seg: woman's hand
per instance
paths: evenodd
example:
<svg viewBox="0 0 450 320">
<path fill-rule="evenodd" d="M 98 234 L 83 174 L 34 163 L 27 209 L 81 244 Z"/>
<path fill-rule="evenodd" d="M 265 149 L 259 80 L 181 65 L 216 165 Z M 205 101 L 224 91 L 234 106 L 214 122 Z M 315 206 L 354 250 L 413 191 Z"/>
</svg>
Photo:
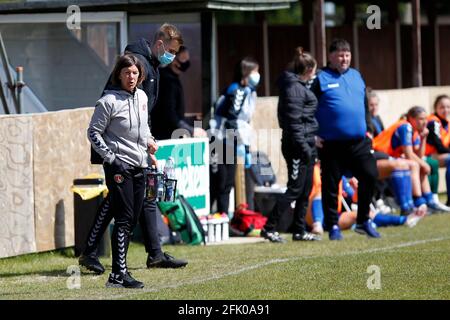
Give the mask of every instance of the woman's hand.
<svg viewBox="0 0 450 320">
<path fill-rule="evenodd" d="M 150 155 L 154 155 L 157 151 L 158 150 L 158 146 L 155 140 L 151 139 L 149 139 L 148 144 L 148 151 Z"/>
<path fill-rule="evenodd" d="M 429 132 L 428 128 L 425 127 L 422 131 L 422 132 L 419 133 L 420 136 L 423 140 L 426 139 L 427 135 L 428 137 Z"/>
<path fill-rule="evenodd" d="M 158 167 L 158 163 L 155 155 L 153 154 L 149 154 L 150 160 L 150 165 L 155 167 L 156 168 Z"/>
<path fill-rule="evenodd" d="M 318 136 L 315 136 L 315 144 L 317 148 L 323 148 L 323 144 L 324 140 Z"/>
</svg>

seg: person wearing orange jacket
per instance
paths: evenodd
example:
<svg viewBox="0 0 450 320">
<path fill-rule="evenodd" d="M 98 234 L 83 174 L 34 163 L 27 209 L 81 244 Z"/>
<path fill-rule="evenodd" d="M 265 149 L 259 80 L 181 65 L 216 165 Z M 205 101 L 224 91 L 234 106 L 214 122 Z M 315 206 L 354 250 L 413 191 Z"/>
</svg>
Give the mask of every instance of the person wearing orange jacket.
<svg viewBox="0 0 450 320">
<path fill-rule="evenodd" d="M 420 168 L 420 180 L 422 192 L 422 196 L 414 195 L 413 203 L 416 208 L 424 204 L 433 211 L 444 211 L 444 206 L 435 199 L 431 191 L 428 176 L 432 170 L 424 159 L 425 153 L 427 137 L 429 132 L 427 128 L 427 115 L 425 109 L 419 106 L 410 107 L 405 119 L 401 119 L 373 139 L 373 150 L 383 152 L 394 158 L 404 158 L 412 160 L 418 164 Z M 401 183 L 408 183 L 409 179 L 404 179 Z"/>
<path fill-rule="evenodd" d="M 428 116 L 428 122 L 427 127 L 429 131 L 425 153 L 427 157 L 430 157 L 438 161 L 440 167 L 444 167 L 447 168 L 446 174 L 447 196 L 447 207 L 450 203 L 450 133 L 448 120 L 450 116 L 450 97 L 447 95 L 440 95 L 436 97 L 434 104 L 434 113 Z"/>
</svg>

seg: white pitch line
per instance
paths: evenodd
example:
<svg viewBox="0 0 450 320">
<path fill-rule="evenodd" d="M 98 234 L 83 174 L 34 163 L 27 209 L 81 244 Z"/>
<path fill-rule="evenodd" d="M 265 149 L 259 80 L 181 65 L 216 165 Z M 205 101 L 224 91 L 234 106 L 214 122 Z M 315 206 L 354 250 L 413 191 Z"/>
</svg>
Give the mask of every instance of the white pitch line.
<svg viewBox="0 0 450 320">
<path fill-rule="evenodd" d="M 429 239 L 408 242 L 386 247 L 375 248 L 358 251 L 353 251 L 341 253 L 333 255 L 320 255 L 285 258 L 283 259 L 273 259 L 257 264 L 249 266 L 230 272 L 201 279 L 196 279 L 189 281 L 165 286 L 158 288 L 145 289 L 141 290 L 136 290 L 129 294 L 117 295 L 113 295 L 112 298 L 115 299 L 128 297 L 139 294 L 150 292 L 158 292 L 167 289 L 175 289 L 184 286 L 189 285 L 202 284 L 211 281 L 218 280 L 223 278 L 240 274 L 252 270 L 261 268 L 269 265 L 294 261 L 306 259 L 323 258 L 338 257 L 350 255 L 355 255 L 386 251 L 428 243 L 439 241 L 450 240 L 450 237 L 443 237 L 439 238 Z"/>
</svg>

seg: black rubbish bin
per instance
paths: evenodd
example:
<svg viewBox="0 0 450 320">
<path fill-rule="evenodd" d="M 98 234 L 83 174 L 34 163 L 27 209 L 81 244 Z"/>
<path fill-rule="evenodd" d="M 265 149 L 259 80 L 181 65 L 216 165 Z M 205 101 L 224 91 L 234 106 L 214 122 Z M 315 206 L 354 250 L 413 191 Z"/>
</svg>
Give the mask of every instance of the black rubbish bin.
<svg viewBox="0 0 450 320">
<path fill-rule="evenodd" d="M 77 257 L 81 255 L 85 248 L 88 234 L 94 222 L 97 211 L 104 199 L 103 192 L 105 190 L 104 181 L 102 178 L 87 179 L 75 179 L 73 183 L 74 191 L 74 215 L 75 237 L 75 254 Z M 99 256 L 109 257 L 111 249 L 110 244 L 110 231 L 108 227 L 106 230 L 99 244 L 98 251 Z M 84 191 L 91 191 L 91 195 L 85 201 L 80 194 Z"/>
</svg>

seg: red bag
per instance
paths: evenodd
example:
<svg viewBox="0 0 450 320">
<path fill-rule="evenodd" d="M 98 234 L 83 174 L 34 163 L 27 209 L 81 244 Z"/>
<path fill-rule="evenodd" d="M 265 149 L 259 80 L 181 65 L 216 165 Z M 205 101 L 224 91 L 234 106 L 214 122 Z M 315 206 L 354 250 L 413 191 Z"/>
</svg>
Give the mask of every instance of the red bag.
<svg viewBox="0 0 450 320">
<path fill-rule="evenodd" d="M 243 232 L 246 235 L 255 229 L 259 230 L 263 228 L 267 220 L 267 217 L 263 216 L 261 213 L 250 210 L 248 210 L 248 204 L 240 204 L 237 209 L 231 221 L 231 227 Z"/>
</svg>

